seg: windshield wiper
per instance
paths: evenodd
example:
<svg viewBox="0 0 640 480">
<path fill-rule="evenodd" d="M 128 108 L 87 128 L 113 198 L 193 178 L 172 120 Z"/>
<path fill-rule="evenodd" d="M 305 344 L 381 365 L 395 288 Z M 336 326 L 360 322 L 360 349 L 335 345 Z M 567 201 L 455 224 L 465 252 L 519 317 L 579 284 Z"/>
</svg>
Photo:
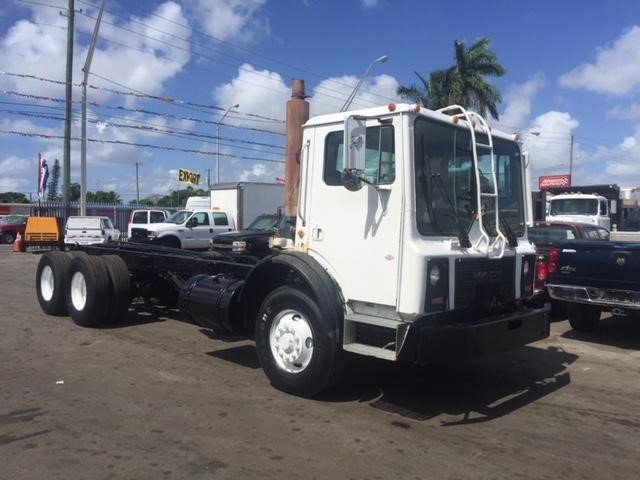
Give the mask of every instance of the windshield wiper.
<svg viewBox="0 0 640 480">
<path fill-rule="evenodd" d="M 463 229 L 459 218 L 458 213 L 451 199 L 448 195 L 442 179 L 440 174 L 432 174 L 431 179 L 437 179 L 436 183 L 451 209 L 457 230 L 458 230 L 458 238 L 461 246 L 465 248 L 469 248 L 472 246 L 467 233 Z"/>
<path fill-rule="evenodd" d="M 506 231 L 508 241 L 510 247 L 517 247 L 518 243 L 517 239 L 514 233 L 506 219 L 501 211 L 498 212 L 500 222 Z"/>
</svg>

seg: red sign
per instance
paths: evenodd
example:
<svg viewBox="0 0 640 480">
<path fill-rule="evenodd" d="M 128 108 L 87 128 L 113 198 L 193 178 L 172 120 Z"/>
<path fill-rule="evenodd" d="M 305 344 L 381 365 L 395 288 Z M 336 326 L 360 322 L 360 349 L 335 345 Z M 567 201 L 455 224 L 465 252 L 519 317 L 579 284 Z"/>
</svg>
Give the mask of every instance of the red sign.
<svg viewBox="0 0 640 480">
<path fill-rule="evenodd" d="M 571 175 L 553 175 L 549 176 L 539 176 L 539 189 L 542 190 L 554 188 L 567 188 L 571 186 Z"/>
</svg>

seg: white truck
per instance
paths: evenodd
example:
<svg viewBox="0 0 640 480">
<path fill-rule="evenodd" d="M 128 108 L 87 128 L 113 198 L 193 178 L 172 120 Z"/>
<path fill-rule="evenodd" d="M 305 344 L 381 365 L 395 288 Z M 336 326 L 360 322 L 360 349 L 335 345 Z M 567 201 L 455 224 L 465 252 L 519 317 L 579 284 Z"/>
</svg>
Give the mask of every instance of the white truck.
<svg viewBox="0 0 640 480">
<path fill-rule="evenodd" d="M 131 235 L 128 241 L 136 243 L 147 243 L 161 245 L 167 247 L 187 249 L 209 249 L 211 239 L 217 234 L 235 230 L 235 224 L 233 219 L 227 212 L 216 210 L 203 209 L 201 210 L 180 210 L 170 215 L 164 222 L 145 225 L 141 227 L 131 226 Z"/>
<path fill-rule="evenodd" d="M 552 196 L 549 200 L 548 212 L 546 216 L 546 221 L 588 223 L 599 226 L 611 231 L 611 226 L 609 206 L 609 201 L 603 196 L 595 194 L 581 193 L 566 193 Z"/>
<path fill-rule="evenodd" d="M 258 215 L 276 213 L 279 207 L 283 206 L 284 194 L 284 185 L 276 183 L 244 182 L 235 182 L 212 185 L 210 193 L 210 207 L 226 211 L 234 221 L 238 231 L 246 228 Z"/>
<path fill-rule="evenodd" d="M 155 297 L 174 302 L 188 319 L 198 325 L 255 339 L 258 357 L 265 374 L 276 388 L 301 396 L 313 396 L 336 384 L 344 367 L 344 351 L 388 360 L 423 364 L 461 361 L 530 343 L 549 336 L 548 308 L 537 308 L 529 302 L 534 292 L 536 251 L 527 238 L 527 225 L 532 223 L 527 164 L 514 137 L 489 128 L 482 117 L 457 106 L 434 111 L 407 104 L 392 105 L 311 118 L 304 126 L 294 244 L 273 239 L 273 253 L 254 262 L 242 255 L 186 252 L 133 244 L 82 247 L 88 256 L 53 252 L 43 254 L 36 273 L 37 299 L 47 314 L 69 314 L 78 325 L 89 326 L 122 320 L 132 297 Z"/>
</svg>

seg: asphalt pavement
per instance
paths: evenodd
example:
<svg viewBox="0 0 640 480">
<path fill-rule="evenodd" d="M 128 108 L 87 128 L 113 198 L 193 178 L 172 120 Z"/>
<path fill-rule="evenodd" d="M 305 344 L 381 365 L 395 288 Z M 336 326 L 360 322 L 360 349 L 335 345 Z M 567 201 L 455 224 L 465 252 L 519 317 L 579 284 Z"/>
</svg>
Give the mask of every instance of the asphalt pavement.
<svg viewBox="0 0 640 480">
<path fill-rule="evenodd" d="M 606 319 L 597 333 L 577 335 L 565 321 L 553 323 L 550 338 L 503 354 L 463 365 L 418 368 L 362 358 L 351 362 L 346 380 L 334 391 L 315 400 L 300 399 L 273 389 L 261 370 L 251 341 L 222 337 L 182 321 L 176 311 L 135 303 L 122 325 L 93 329 L 77 327 L 68 317 L 48 317 L 39 310 L 34 287 L 38 253 L 13 254 L 10 246 L 1 245 L 0 254 L 0 480 L 59 479 L 297 479 L 636 479 L 640 468 L 640 324 L 628 318 Z"/>
</svg>

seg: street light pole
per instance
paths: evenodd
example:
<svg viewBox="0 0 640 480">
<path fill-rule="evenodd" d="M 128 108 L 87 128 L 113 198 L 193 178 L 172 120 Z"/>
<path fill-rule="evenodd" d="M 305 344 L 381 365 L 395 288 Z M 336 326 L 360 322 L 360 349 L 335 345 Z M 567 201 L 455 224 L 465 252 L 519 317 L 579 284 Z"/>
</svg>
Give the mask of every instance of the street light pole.
<svg viewBox="0 0 640 480">
<path fill-rule="evenodd" d="M 239 108 L 239 104 L 236 104 L 227 108 L 219 120 L 216 124 L 216 183 L 220 184 L 220 174 L 219 151 L 219 142 L 220 138 L 219 134 L 220 130 L 220 125 L 224 119 L 231 110 L 235 108 Z"/>
<path fill-rule="evenodd" d="M 575 135 L 571 134 L 570 149 L 570 154 L 569 173 L 569 177 L 571 181 L 572 171 L 573 161 L 574 141 L 574 136 Z"/>
<path fill-rule="evenodd" d="M 93 33 L 85 64 L 83 68 L 82 97 L 81 143 L 81 160 L 80 205 L 80 215 L 86 215 L 86 201 L 87 183 L 86 160 L 87 136 L 86 130 L 87 104 L 87 90 L 88 78 L 93 55 L 98 36 L 99 29 L 104 8 L 105 0 L 102 0 Z"/>
<path fill-rule="evenodd" d="M 386 55 L 383 55 L 370 64 L 345 102 L 340 111 L 343 112 L 347 110 L 354 99 L 357 93 L 370 71 L 373 66 L 377 63 L 384 63 L 390 58 Z"/>
</svg>

